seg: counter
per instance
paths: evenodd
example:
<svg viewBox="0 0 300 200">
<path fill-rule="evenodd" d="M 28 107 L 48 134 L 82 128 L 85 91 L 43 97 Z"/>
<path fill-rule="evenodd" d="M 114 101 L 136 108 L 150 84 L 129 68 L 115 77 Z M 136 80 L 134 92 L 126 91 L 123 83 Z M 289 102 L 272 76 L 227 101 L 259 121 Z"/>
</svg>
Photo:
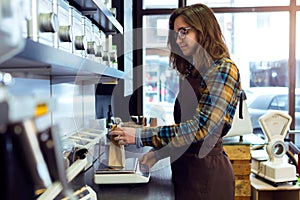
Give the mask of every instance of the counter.
<svg viewBox="0 0 300 200">
<path fill-rule="evenodd" d="M 98 200 L 112 200 L 116 199 L 120 200 L 137 199 L 150 200 L 154 200 L 161 199 L 170 200 L 174 199 L 173 189 L 173 185 L 171 179 L 171 170 L 169 157 L 161 160 L 152 168 L 151 173 L 150 182 L 143 184 L 127 184 L 105 185 L 95 184 L 93 180 L 94 176 L 94 172 L 97 168 L 99 164 L 99 160 L 96 161 L 93 166 L 86 171 L 82 173 L 72 181 L 72 185 L 74 189 L 78 189 L 86 184 L 92 187 L 97 194 Z M 129 156 L 133 151 L 135 155 L 140 155 L 148 150 L 144 148 L 138 149 L 134 149 L 134 147 L 127 147 L 126 155 Z"/>
<path fill-rule="evenodd" d="M 255 176 L 256 175 L 252 175 L 250 176 L 251 182 L 251 187 L 252 199 L 255 200 L 279 200 L 283 199 L 288 200 L 299 200 L 300 198 L 300 186 L 289 183 L 280 185 L 277 187 L 275 187 L 263 181 Z"/>
</svg>

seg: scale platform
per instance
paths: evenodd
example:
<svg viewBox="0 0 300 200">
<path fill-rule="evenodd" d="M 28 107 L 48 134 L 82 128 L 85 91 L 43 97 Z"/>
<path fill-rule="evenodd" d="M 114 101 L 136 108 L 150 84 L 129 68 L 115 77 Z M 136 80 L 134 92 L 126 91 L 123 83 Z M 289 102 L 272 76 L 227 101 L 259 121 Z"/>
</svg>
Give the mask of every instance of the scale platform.
<svg viewBox="0 0 300 200">
<path fill-rule="evenodd" d="M 144 183 L 148 183 L 150 179 L 150 174 L 149 170 L 141 170 L 141 167 L 137 158 L 127 158 L 125 161 L 125 167 L 121 169 L 113 169 L 102 163 L 100 164 L 98 169 L 94 171 L 94 182 L 97 184 L 131 184 Z"/>
</svg>

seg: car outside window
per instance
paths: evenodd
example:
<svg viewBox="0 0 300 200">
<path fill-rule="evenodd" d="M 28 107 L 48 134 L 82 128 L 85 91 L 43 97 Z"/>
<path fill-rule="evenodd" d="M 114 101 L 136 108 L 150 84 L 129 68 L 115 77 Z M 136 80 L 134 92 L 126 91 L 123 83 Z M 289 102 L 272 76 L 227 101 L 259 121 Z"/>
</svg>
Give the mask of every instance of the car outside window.
<svg viewBox="0 0 300 200">
<path fill-rule="evenodd" d="M 276 110 L 288 110 L 288 97 L 286 96 L 281 95 L 279 96 L 274 97 L 270 104 L 270 105 L 269 109 Z"/>
<path fill-rule="evenodd" d="M 300 95 L 296 95 L 295 100 L 295 112 L 300 112 Z"/>
</svg>

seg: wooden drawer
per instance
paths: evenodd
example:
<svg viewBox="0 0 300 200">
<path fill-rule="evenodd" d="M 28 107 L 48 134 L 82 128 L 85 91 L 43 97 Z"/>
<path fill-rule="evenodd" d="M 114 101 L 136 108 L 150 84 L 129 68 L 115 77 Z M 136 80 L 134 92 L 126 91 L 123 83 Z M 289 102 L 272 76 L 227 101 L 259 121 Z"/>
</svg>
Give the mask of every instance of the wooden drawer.
<svg viewBox="0 0 300 200">
<path fill-rule="evenodd" d="M 223 147 L 228 156 L 231 161 L 234 160 L 246 160 L 250 161 L 251 160 L 250 149 L 250 145 L 224 145 Z"/>
<path fill-rule="evenodd" d="M 239 197 L 243 196 L 250 197 L 251 195 L 251 184 L 249 179 L 247 180 L 235 180 L 235 196 L 239 196 Z"/>
<path fill-rule="evenodd" d="M 251 171 L 251 166 L 250 161 L 246 160 L 241 161 L 237 160 L 233 160 L 235 161 L 231 161 L 233 169 L 235 176 L 239 176 L 250 175 Z M 249 177 L 248 178 L 249 180 Z"/>
<path fill-rule="evenodd" d="M 235 196 L 235 200 L 250 200 L 251 198 L 251 196 Z"/>
<path fill-rule="evenodd" d="M 227 154 L 232 164 L 233 169 L 235 177 L 235 200 L 250 200 L 251 198 L 251 185 L 250 181 L 251 167 L 250 160 L 251 162 L 250 145 L 238 145 L 234 144 L 232 145 L 225 145 L 223 146 L 224 150 Z"/>
</svg>

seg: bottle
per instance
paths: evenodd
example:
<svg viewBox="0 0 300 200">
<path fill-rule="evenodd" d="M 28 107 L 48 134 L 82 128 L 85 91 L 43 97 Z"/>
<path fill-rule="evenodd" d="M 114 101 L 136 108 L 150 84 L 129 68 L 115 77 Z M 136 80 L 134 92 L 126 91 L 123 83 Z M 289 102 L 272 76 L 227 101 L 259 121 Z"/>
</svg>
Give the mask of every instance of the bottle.
<svg viewBox="0 0 300 200">
<path fill-rule="evenodd" d="M 106 127 L 109 129 L 111 129 L 113 125 L 112 112 L 112 110 L 111 105 L 108 105 L 108 110 L 107 114 Z"/>
</svg>

